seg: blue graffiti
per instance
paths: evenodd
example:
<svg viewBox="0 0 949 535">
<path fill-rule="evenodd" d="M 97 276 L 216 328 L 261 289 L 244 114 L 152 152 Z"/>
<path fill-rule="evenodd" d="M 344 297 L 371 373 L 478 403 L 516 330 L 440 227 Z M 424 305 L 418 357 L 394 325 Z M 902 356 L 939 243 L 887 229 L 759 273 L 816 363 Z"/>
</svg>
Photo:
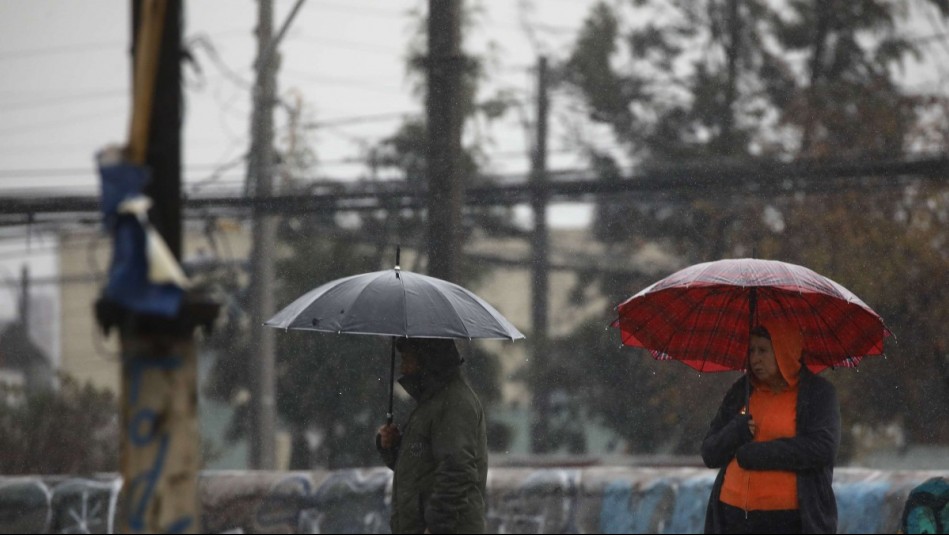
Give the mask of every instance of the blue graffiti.
<svg viewBox="0 0 949 535">
<path fill-rule="evenodd" d="M 838 533 L 882 533 L 895 532 L 899 525 L 882 525 L 885 520 L 889 520 L 894 515 L 882 514 L 886 509 L 886 497 L 891 489 L 891 484 L 887 482 L 861 482 L 843 485 L 833 484 L 838 507 Z"/>
<path fill-rule="evenodd" d="M 623 481 L 611 483 L 604 491 L 603 503 L 601 511 L 601 527 L 604 533 L 662 533 L 664 528 L 663 520 L 667 511 L 673 505 L 675 498 L 671 488 L 664 480 L 660 479 L 643 488 L 635 490 L 631 482 Z"/>
<path fill-rule="evenodd" d="M 133 445 L 140 448 L 146 447 L 158 440 L 158 446 L 154 461 L 151 467 L 134 477 L 129 483 L 128 492 L 131 513 L 128 526 L 135 531 L 144 531 L 146 527 L 145 516 L 152 499 L 157 484 L 162 475 L 167 454 L 170 437 L 167 432 L 156 433 L 158 416 L 155 410 L 144 406 L 134 411 L 129 423 L 128 434 Z M 131 358 L 128 362 L 128 369 L 130 384 L 129 390 L 130 404 L 134 407 L 138 402 L 139 392 L 143 373 L 149 369 L 156 369 L 167 371 L 179 368 L 182 364 L 182 358 L 175 356 L 156 359 Z M 171 522 L 165 529 L 165 533 L 180 533 L 186 531 L 194 520 L 190 516 L 186 515 Z"/>
<path fill-rule="evenodd" d="M 684 479 L 659 477 L 639 485 L 627 480 L 614 481 L 604 488 L 600 517 L 600 530 L 604 533 L 696 533 L 701 532 L 704 524 L 705 510 L 714 476 L 708 476 Z"/>
<path fill-rule="evenodd" d="M 674 508 L 668 520 L 665 531 L 669 533 L 698 533 L 704 531 L 704 525 L 707 505 L 715 477 L 714 472 L 710 472 L 705 475 L 685 479 L 679 484 Z"/>
<path fill-rule="evenodd" d="M 630 506 L 632 498 L 632 483 L 628 481 L 614 481 L 604 488 L 601 508 L 600 521 L 600 532 L 605 533 L 631 533 L 631 527 L 635 522 Z"/>
<path fill-rule="evenodd" d="M 167 371 L 173 370 L 179 368 L 183 362 L 181 357 L 175 356 L 169 356 L 162 358 L 133 358 L 129 359 L 127 369 L 130 376 L 130 391 L 131 405 L 137 403 L 139 391 L 141 384 L 142 374 L 149 369 L 157 369 Z"/>
<path fill-rule="evenodd" d="M 358 469 L 334 472 L 316 488 L 306 475 L 293 475 L 275 484 L 255 512 L 255 524 L 265 532 L 344 533 L 384 533 L 388 531 L 389 506 L 386 502 L 386 490 L 391 478 L 391 471 L 377 469 L 368 473 Z"/>
</svg>

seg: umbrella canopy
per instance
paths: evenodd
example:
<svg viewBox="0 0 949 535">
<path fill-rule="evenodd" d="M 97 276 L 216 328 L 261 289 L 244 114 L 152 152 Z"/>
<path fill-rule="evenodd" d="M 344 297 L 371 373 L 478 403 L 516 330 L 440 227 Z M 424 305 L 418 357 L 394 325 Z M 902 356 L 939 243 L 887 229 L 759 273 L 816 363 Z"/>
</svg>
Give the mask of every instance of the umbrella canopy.
<svg viewBox="0 0 949 535">
<path fill-rule="evenodd" d="M 343 333 L 411 337 L 477 339 L 521 339 L 525 337 L 510 322 L 489 304 L 465 288 L 443 280 L 395 268 L 352 276 L 332 281 L 318 287 L 300 297 L 268 320 L 265 325 L 276 328 Z"/>
<path fill-rule="evenodd" d="M 493 307 L 471 292 L 455 284 L 436 278 L 400 270 L 397 252 L 396 268 L 346 277 L 326 283 L 301 296 L 270 319 L 264 325 L 277 328 L 355 334 L 391 336 L 389 396 L 387 420 L 391 425 L 393 417 L 393 396 L 395 365 L 395 337 L 486 339 L 524 339 L 523 335 Z"/>
<path fill-rule="evenodd" d="M 746 369 L 749 335 L 752 325 L 771 319 L 781 318 L 795 322 L 804 334 L 803 359 L 812 372 L 835 366 L 854 367 L 864 356 L 883 354 L 884 338 L 891 334 L 880 316 L 854 294 L 839 284 L 802 266 L 776 261 L 752 259 L 728 259 L 694 265 L 679 271 L 649 286 L 616 307 L 618 317 L 612 325 L 619 328 L 624 345 L 649 349 L 659 360 L 678 360 L 700 371 L 709 372 Z"/>
</svg>

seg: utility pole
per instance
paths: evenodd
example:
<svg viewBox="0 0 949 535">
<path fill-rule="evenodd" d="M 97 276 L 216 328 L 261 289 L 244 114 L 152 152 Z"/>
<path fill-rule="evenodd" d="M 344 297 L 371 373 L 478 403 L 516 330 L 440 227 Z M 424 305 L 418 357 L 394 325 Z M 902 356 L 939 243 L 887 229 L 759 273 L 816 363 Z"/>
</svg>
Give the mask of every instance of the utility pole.
<svg viewBox="0 0 949 535">
<path fill-rule="evenodd" d="M 457 283 L 459 276 L 459 261 L 461 253 L 461 214 L 463 203 L 463 186 L 461 174 L 462 94 L 462 75 L 465 63 L 461 50 L 461 0 L 429 0 L 428 37 L 427 146 L 428 218 L 428 275 Z"/>
<path fill-rule="evenodd" d="M 19 316 L 25 333 L 29 335 L 29 329 L 30 321 L 29 317 L 30 311 L 30 281 L 29 268 L 27 264 L 24 264 L 21 269 L 21 288 L 19 308 Z"/>
<path fill-rule="evenodd" d="M 739 0 L 728 0 L 728 20 L 727 24 L 728 36 L 726 48 L 727 82 L 725 89 L 725 100 L 722 112 L 722 126 L 721 139 L 719 143 L 722 155 L 733 156 L 735 152 L 735 118 L 737 107 L 738 64 L 742 53 L 741 38 L 742 22 L 740 16 Z"/>
<path fill-rule="evenodd" d="M 275 342 L 273 330 L 261 326 L 274 312 L 274 262 L 277 222 L 277 217 L 268 214 L 260 203 L 255 203 L 253 218 L 253 247 L 251 261 L 251 313 L 253 337 L 257 342 L 257 354 L 251 353 L 252 409 L 251 413 L 250 464 L 254 469 L 276 469 L 275 424 L 277 417 L 275 395 Z M 297 0 L 277 34 L 273 32 L 273 0 L 258 0 L 258 52 L 255 64 L 256 78 L 253 95 L 253 109 L 251 129 L 251 146 L 248 170 L 247 192 L 260 199 L 270 198 L 273 194 L 274 155 L 273 148 L 274 127 L 273 112 L 276 99 L 276 74 L 279 63 L 277 47 L 305 0 Z"/>
<path fill-rule="evenodd" d="M 274 311 L 273 285 L 274 271 L 273 262 L 277 220 L 275 216 L 266 214 L 256 203 L 253 217 L 253 248 L 251 262 L 251 321 L 256 347 L 250 352 L 251 364 L 252 398 L 250 450 L 250 464 L 252 468 L 270 470 L 276 469 L 275 436 L 276 431 L 275 372 L 275 342 L 273 330 L 261 327 Z M 279 60 L 273 45 L 273 0 L 258 0 L 256 83 L 254 84 L 250 159 L 248 167 L 250 188 L 255 198 L 262 199 L 273 195 L 273 107 L 276 90 L 276 71 Z"/>
<path fill-rule="evenodd" d="M 533 150 L 531 180 L 531 202 L 534 223 L 532 237 L 532 330 L 531 334 L 533 393 L 534 419 L 531 431 L 531 450 L 536 453 L 542 453 L 548 450 L 549 395 L 545 375 L 550 358 L 548 354 L 548 300 L 549 250 L 547 222 L 547 205 L 548 197 L 546 188 L 548 120 L 548 77 L 547 58 L 542 56 L 538 59 L 537 72 L 537 100 L 535 140 Z"/>
<path fill-rule="evenodd" d="M 201 455 L 197 414 L 197 368 L 193 331 L 199 324 L 209 328 L 217 313 L 217 305 L 186 293 L 174 318 L 134 311 L 105 296 L 96 302 L 96 318 L 106 332 L 117 326 L 120 336 L 122 374 L 120 393 L 120 465 L 123 481 L 118 510 L 118 530 L 125 533 L 197 532 L 201 529 L 197 485 Z M 129 165 L 151 168 L 151 180 L 144 191 L 155 203 L 150 218 L 177 261 L 181 259 L 180 147 L 182 2 L 177 0 L 131 0 L 134 110 L 127 155 Z"/>
</svg>

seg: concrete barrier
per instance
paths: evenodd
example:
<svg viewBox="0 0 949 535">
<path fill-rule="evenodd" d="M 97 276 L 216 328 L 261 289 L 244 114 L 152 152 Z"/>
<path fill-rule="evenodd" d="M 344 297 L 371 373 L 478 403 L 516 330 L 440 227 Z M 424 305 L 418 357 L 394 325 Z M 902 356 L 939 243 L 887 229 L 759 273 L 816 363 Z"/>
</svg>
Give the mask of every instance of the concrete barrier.
<svg viewBox="0 0 949 535">
<path fill-rule="evenodd" d="M 702 468 L 586 467 L 572 468 L 504 468 L 494 468 L 489 471 L 487 526 L 490 533 L 701 533 L 706 505 L 715 471 Z M 292 472 L 215 471 L 202 473 L 199 486 L 203 509 L 201 532 L 212 533 L 389 533 L 391 471 L 381 468 L 328 471 Z M 113 533 L 121 479 L 112 473 L 88 477 L 39 476 L 21 477 L 0 477 L 0 533 Z M 905 499 L 911 489 L 931 477 L 947 475 L 945 471 L 894 471 L 847 468 L 835 470 L 834 486 L 840 514 L 839 533 L 896 533 Z"/>
</svg>

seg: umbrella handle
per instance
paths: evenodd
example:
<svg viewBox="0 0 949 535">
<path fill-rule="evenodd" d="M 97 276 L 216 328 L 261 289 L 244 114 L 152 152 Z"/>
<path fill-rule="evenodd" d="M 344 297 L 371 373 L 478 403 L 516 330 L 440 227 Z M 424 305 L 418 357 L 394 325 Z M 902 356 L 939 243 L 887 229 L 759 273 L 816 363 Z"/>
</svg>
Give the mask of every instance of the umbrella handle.
<svg viewBox="0 0 949 535">
<path fill-rule="evenodd" d="M 392 336 L 391 343 L 390 366 L 389 395 L 388 400 L 387 425 L 391 425 L 393 421 L 393 408 L 394 386 L 395 355 L 395 345 L 396 339 Z"/>
</svg>

